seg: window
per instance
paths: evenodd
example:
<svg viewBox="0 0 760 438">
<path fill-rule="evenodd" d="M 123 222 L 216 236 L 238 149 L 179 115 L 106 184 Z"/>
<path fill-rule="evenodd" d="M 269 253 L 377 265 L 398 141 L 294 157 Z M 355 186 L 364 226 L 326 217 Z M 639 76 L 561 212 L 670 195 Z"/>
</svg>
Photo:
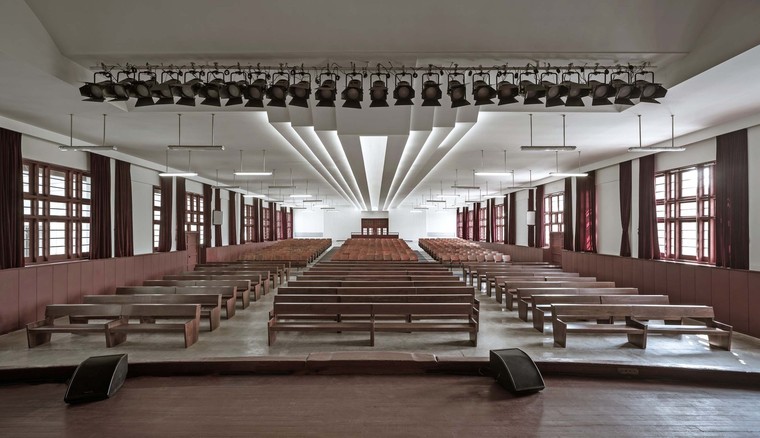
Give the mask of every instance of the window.
<svg viewBox="0 0 760 438">
<path fill-rule="evenodd" d="M 254 205 L 245 205 L 244 222 L 243 233 L 244 231 L 244 241 L 253 241 L 254 235 Z"/>
<path fill-rule="evenodd" d="M 550 233 L 555 232 L 564 232 L 564 223 L 563 219 L 564 205 L 564 192 L 558 192 L 545 196 L 544 201 L 544 246 L 550 246 Z"/>
<path fill-rule="evenodd" d="M 283 213 L 281 209 L 280 209 L 276 211 L 276 240 L 283 240 L 283 235 L 282 233 L 283 229 L 283 225 L 282 227 L 284 217 Z"/>
<path fill-rule="evenodd" d="M 200 245 L 204 245 L 203 205 L 203 196 L 195 193 L 186 193 L 186 232 L 195 232 L 199 233 L 199 241 Z"/>
<path fill-rule="evenodd" d="M 457 215 L 457 237 L 459 238 L 463 238 L 463 215 L 464 213 L 458 210 Z"/>
<path fill-rule="evenodd" d="M 152 210 L 153 218 L 152 222 L 153 224 L 153 250 L 156 251 L 158 250 L 160 237 L 160 221 L 161 213 L 160 215 L 161 199 L 161 191 L 159 187 L 155 186 L 153 188 Z"/>
<path fill-rule="evenodd" d="M 504 242 L 505 216 L 505 204 L 495 205 L 495 227 L 493 238 L 492 240 L 495 242 Z"/>
<path fill-rule="evenodd" d="M 474 211 L 472 210 L 468 210 L 467 219 L 467 228 L 468 232 L 467 236 L 468 240 L 472 240 L 473 239 L 474 231 Z"/>
<path fill-rule="evenodd" d="M 487 208 L 480 208 L 479 215 L 479 241 L 487 241 L 487 225 L 488 221 L 487 214 Z"/>
<path fill-rule="evenodd" d="M 715 203 L 713 177 L 714 163 L 706 163 L 695 166 L 663 172 L 655 175 L 655 192 L 659 245 L 662 258 L 678 260 L 690 260 L 705 263 L 713 263 L 715 258 L 714 251 L 714 241 Z"/>
<path fill-rule="evenodd" d="M 293 212 L 292 210 L 288 210 L 286 214 L 287 219 L 286 221 L 287 227 L 286 225 L 286 230 L 287 232 L 285 238 L 288 239 L 293 238 Z"/>
<path fill-rule="evenodd" d="M 270 226 L 270 216 L 269 211 L 271 210 L 267 207 L 262 208 L 262 227 L 263 237 L 260 241 L 271 241 Z"/>
<path fill-rule="evenodd" d="M 27 263 L 80 259 L 89 257 L 91 179 L 88 173 L 75 169 L 24 160 L 22 177 L 23 191 L 23 230 L 24 256 Z"/>
</svg>

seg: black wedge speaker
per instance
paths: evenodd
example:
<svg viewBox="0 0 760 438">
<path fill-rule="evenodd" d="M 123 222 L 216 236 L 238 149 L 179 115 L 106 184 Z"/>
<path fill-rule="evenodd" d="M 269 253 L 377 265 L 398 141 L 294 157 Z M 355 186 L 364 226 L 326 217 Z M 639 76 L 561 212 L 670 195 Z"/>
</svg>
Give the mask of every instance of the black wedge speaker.
<svg viewBox="0 0 760 438">
<path fill-rule="evenodd" d="M 101 400 L 111 397 L 121 388 L 127 375 L 127 354 L 112 355 L 89 357 L 78 366 L 69 382 L 64 399 L 65 403 L 81 403 Z"/>
<path fill-rule="evenodd" d="M 490 368 L 495 378 L 504 388 L 513 393 L 519 395 L 531 394 L 540 391 L 546 387 L 541 374 L 533 360 L 523 351 L 517 348 L 490 351 Z"/>
</svg>

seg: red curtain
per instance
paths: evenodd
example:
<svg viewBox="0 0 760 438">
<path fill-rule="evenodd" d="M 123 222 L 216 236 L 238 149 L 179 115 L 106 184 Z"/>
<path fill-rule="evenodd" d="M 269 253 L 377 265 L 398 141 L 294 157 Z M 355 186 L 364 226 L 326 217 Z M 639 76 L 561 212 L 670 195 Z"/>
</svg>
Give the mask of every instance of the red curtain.
<svg viewBox="0 0 760 438">
<path fill-rule="evenodd" d="M 619 189 L 620 209 L 622 232 L 620 251 L 620 257 L 631 257 L 630 236 L 629 232 L 632 203 L 632 164 L 630 160 L 619 164 Z"/>
<path fill-rule="evenodd" d="M 23 167 L 21 145 L 21 134 L 17 132 L 0 128 L 0 195 L 0 245 L 0 269 L 24 267 L 23 237 L 24 233 L 23 224 L 23 192 L 22 177 Z"/>
<path fill-rule="evenodd" d="M 228 243 L 230 245 L 237 245 L 237 224 L 236 203 L 237 193 L 229 192 L 229 220 Z"/>
<path fill-rule="evenodd" d="M 597 252 L 596 239 L 596 203 L 595 194 L 596 190 L 595 179 L 595 171 L 590 171 L 588 177 L 576 178 L 577 189 L 575 247 L 575 251 L 592 252 Z"/>
<path fill-rule="evenodd" d="M 563 249 L 573 251 L 574 249 L 573 220 L 573 201 L 572 178 L 567 177 L 564 181 L 564 197 L 563 220 L 563 227 L 564 231 L 563 240 Z"/>
<path fill-rule="evenodd" d="M 649 155 L 639 159 L 639 222 L 638 226 L 639 230 L 638 241 L 638 258 L 645 259 L 660 259 L 660 253 L 658 239 L 655 193 L 655 155 Z"/>
<path fill-rule="evenodd" d="M 749 204 L 748 167 L 748 146 L 747 129 L 737 131 L 722 135 L 717 137 L 716 163 L 715 170 L 715 192 L 716 208 L 715 253 L 717 266 L 739 269 L 749 269 L 749 215 L 748 208 Z"/>
<path fill-rule="evenodd" d="M 516 243 L 516 192 L 514 192 L 509 194 L 509 210 L 508 221 L 509 225 L 508 244 L 515 245 Z"/>
<path fill-rule="evenodd" d="M 159 242 L 157 252 L 171 252 L 172 244 L 171 220 L 173 191 L 173 178 L 165 177 L 160 179 L 161 202 L 160 207 Z"/>
<path fill-rule="evenodd" d="M 213 193 L 212 187 L 207 184 L 203 184 L 203 239 L 204 243 L 203 247 L 211 247 L 212 226 L 212 222 L 211 218 L 212 214 L 212 210 L 211 206 Z"/>
<path fill-rule="evenodd" d="M 90 167 L 92 183 L 91 187 L 91 228 L 90 259 L 98 259 L 109 258 L 112 256 L 111 245 L 111 209 L 110 158 L 96 154 L 90 153 Z"/>
<path fill-rule="evenodd" d="M 258 203 L 257 213 L 257 217 L 255 221 L 256 225 L 257 233 L 257 242 L 262 242 L 266 240 L 266 236 L 264 236 L 263 229 L 263 214 L 264 212 L 263 201 L 259 199 L 255 199 Z"/>
<path fill-rule="evenodd" d="M 490 207 L 488 211 L 489 212 L 488 231 L 488 242 L 495 242 L 496 232 L 496 199 L 490 199 Z"/>
<path fill-rule="evenodd" d="M 480 215 L 481 211 L 480 202 L 473 203 L 473 232 L 472 241 L 480 241 L 481 236 L 480 235 Z"/>
<path fill-rule="evenodd" d="M 240 199 L 240 211 L 239 215 L 240 227 L 240 244 L 244 244 L 247 240 L 251 240 L 252 236 L 247 235 L 247 229 L 245 220 L 246 210 L 245 198 L 241 194 Z"/>
<path fill-rule="evenodd" d="M 115 257 L 125 257 L 134 255 L 133 234 L 132 190 L 131 179 L 131 167 L 130 163 L 116 159 L 115 181 Z"/>
<path fill-rule="evenodd" d="M 535 247 L 540 248 L 544 246 L 544 208 L 544 186 L 542 185 L 537 187 L 536 192 L 536 226 L 534 231 L 535 233 Z"/>
<path fill-rule="evenodd" d="M 289 228 L 290 230 L 288 234 L 287 238 L 293 239 L 294 237 L 294 224 L 293 209 L 292 206 L 289 210 L 288 217 Z"/>
<path fill-rule="evenodd" d="M 463 225 L 462 238 L 466 240 L 470 240 L 469 225 L 469 208 L 467 207 L 463 207 Z"/>
<path fill-rule="evenodd" d="M 181 251 L 186 250 L 186 218 L 187 214 L 186 185 L 186 179 L 181 177 L 177 177 L 176 182 L 176 250 Z"/>
<path fill-rule="evenodd" d="M 535 247 L 535 226 L 531 225 L 528 225 L 528 247 Z M 535 194 L 533 189 L 528 189 L 528 206 L 527 211 L 535 211 Z"/>
<path fill-rule="evenodd" d="M 252 236 L 249 236 L 250 240 L 254 242 L 261 242 L 260 217 L 260 200 L 257 198 L 253 198 L 252 208 L 253 212 L 253 232 Z"/>
<path fill-rule="evenodd" d="M 277 228 L 277 219 L 276 221 L 277 216 L 276 211 L 277 211 L 277 207 L 276 203 L 270 203 L 269 206 L 270 225 L 269 230 L 269 241 L 276 241 L 277 239 L 276 226 Z"/>
<path fill-rule="evenodd" d="M 222 246 L 223 242 L 222 241 L 222 232 L 221 225 L 214 225 L 214 246 L 217 247 Z M 214 211 L 221 211 L 221 191 L 218 187 L 214 191 Z"/>
<path fill-rule="evenodd" d="M 503 243 L 508 243 L 509 221 L 508 222 L 509 206 L 509 195 L 505 195 L 503 201 L 503 212 L 504 216 L 503 227 Z"/>
<path fill-rule="evenodd" d="M 281 234 L 283 239 L 287 239 L 288 238 L 287 227 L 288 222 L 287 213 L 287 207 L 281 207 L 280 212 L 281 210 L 281 224 L 279 224 L 281 229 Z"/>
</svg>

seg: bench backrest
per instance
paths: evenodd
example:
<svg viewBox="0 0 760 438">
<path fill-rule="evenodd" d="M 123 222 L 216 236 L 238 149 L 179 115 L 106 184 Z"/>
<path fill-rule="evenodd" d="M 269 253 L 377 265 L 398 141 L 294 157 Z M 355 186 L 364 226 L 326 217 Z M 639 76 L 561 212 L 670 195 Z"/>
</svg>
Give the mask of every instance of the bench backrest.
<svg viewBox="0 0 760 438">
<path fill-rule="evenodd" d="M 314 294 L 310 295 L 274 295 L 274 303 L 281 303 L 285 302 L 296 303 L 328 302 L 337 303 L 378 303 L 382 302 L 401 303 L 465 303 L 474 304 L 475 300 L 473 295 L 458 294 L 440 295 L 319 295 Z"/>
<path fill-rule="evenodd" d="M 533 295 L 532 299 L 535 307 L 547 306 L 551 304 L 669 304 L 668 296 L 662 295 L 614 295 L 596 294 L 578 295 L 556 294 L 545 294 L 541 295 Z"/>
<path fill-rule="evenodd" d="M 126 304 L 122 306 L 122 315 L 132 317 L 145 317 L 168 318 L 181 318 L 200 319 L 200 304 L 178 304 L 174 305 L 162 304 Z"/>
<path fill-rule="evenodd" d="M 569 295 L 593 295 L 597 296 L 602 295 L 634 295 L 638 294 L 638 288 L 517 288 L 516 291 L 518 299 L 524 299 L 528 297 L 533 297 L 541 295 L 556 295 L 560 294 Z"/>
<path fill-rule="evenodd" d="M 236 289 L 234 286 L 178 286 L 175 290 L 175 294 L 218 294 L 224 296 L 230 296 L 236 293 Z"/>
<path fill-rule="evenodd" d="M 608 295 L 600 295 L 600 304 L 650 304 L 669 305 L 669 296 L 665 295 Z"/>
<path fill-rule="evenodd" d="M 249 280 L 236 280 L 232 279 L 230 280 L 146 280 L 142 283 L 146 286 L 228 286 L 226 287 L 232 286 L 236 287 L 239 291 L 250 289 L 251 281 Z"/>
<path fill-rule="evenodd" d="M 458 279 L 446 280 L 424 281 L 408 280 L 404 281 L 394 280 L 388 281 L 384 279 L 378 279 L 373 281 L 354 281 L 350 280 L 346 281 L 334 280 L 293 280 L 287 284 L 292 287 L 396 287 L 437 286 L 453 286 L 464 283 Z"/>
<path fill-rule="evenodd" d="M 115 304 L 51 304 L 46 306 L 46 310 L 45 312 L 46 318 L 57 318 L 70 315 L 81 316 L 103 316 L 117 318 L 121 315 L 121 305 Z"/>
<path fill-rule="evenodd" d="M 233 275 L 199 274 L 181 274 L 177 275 L 166 275 L 162 278 L 165 280 L 247 280 L 254 284 L 261 284 L 261 276 L 257 275 L 253 276 L 247 275 Z"/>
<path fill-rule="evenodd" d="M 616 283 L 607 281 L 601 282 L 595 282 L 589 281 L 585 282 L 567 281 L 545 281 L 540 283 L 540 287 L 552 287 L 575 288 L 614 288 Z M 507 281 L 505 284 L 506 288 L 510 290 L 520 288 L 529 288 L 537 285 L 537 282 L 527 282 L 523 281 L 519 282 L 513 282 Z"/>
<path fill-rule="evenodd" d="M 418 294 L 474 294 L 474 290 L 468 286 L 451 286 L 429 287 L 301 287 L 283 286 L 278 289 L 278 294 L 331 294 L 354 295 L 395 295 Z"/>
<path fill-rule="evenodd" d="M 601 304 L 595 305 L 577 304 L 559 304 L 551 306 L 553 318 L 560 317 L 582 318 L 580 317 L 595 318 L 615 317 L 616 318 L 631 317 L 643 319 L 666 320 L 670 319 L 691 318 L 710 319 L 714 318 L 714 312 L 712 306 L 692 305 L 669 305 L 647 304 Z"/>
<path fill-rule="evenodd" d="M 126 295 L 137 294 L 172 294 L 176 293 L 176 286 L 129 286 L 127 287 L 117 287 L 115 291 L 115 295 L 121 295 L 128 294 Z"/>
<path fill-rule="evenodd" d="M 139 294 L 137 295 L 85 295 L 82 301 L 86 304 L 200 304 L 204 306 L 221 306 L 221 295 L 205 294 L 170 295 L 164 294 Z"/>
</svg>

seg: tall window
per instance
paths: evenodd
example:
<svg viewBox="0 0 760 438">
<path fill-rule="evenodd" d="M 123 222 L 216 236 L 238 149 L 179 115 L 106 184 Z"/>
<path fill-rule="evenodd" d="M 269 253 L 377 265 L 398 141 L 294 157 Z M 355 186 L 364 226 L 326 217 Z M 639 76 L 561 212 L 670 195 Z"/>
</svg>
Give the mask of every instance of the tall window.
<svg viewBox="0 0 760 438">
<path fill-rule="evenodd" d="M 276 224 L 277 222 L 276 231 L 276 240 L 282 240 L 283 238 L 283 228 L 282 226 L 284 217 L 282 210 L 277 210 L 276 213 Z"/>
<path fill-rule="evenodd" d="M 253 241 L 254 235 L 254 205 L 244 205 L 245 210 L 244 217 L 244 233 L 245 241 Z"/>
<path fill-rule="evenodd" d="M 91 179 L 89 174 L 79 170 L 32 161 L 23 160 L 23 175 L 24 255 L 26 263 L 35 263 L 62 260 L 80 259 L 89 257 Z"/>
<path fill-rule="evenodd" d="M 495 227 L 493 238 L 493 242 L 504 242 L 505 216 L 505 204 L 495 205 Z"/>
<path fill-rule="evenodd" d="M 474 211 L 469 209 L 467 217 L 468 241 L 473 239 L 474 231 Z"/>
<path fill-rule="evenodd" d="M 153 250 L 156 251 L 158 250 L 160 235 L 160 221 L 161 191 L 159 187 L 155 186 L 153 188 L 152 210 L 153 236 Z"/>
<path fill-rule="evenodd" d="M 195 193 L 186 193 L 186 232 L 199 232 L 199 241 L 200 245 L 204 245 L 204 240 L 203 209 L 203 196 Z"/>
<path fill-rule="evenodd" d="M 553 193 L 544 197 L 544 246 L 550 246 L 550 232 L 564 232 L 563 212 L 564 210 L 564 193 L 560 192 L 558 193 Z"/>
<path fill-rule="evenodd" d="M 270 216 L 268 207 L 264 207 L 262 215 L 262 228 L 263 236 L 262 241 L 271 241 L 270 226 Z"/>
<path fill-rule="evenodd" d="M 456 230 L 458 239 L 463 237 L 463 215 L 464 213 L 460 211 L 461 212 L 457 212 L 457 226 Z"/>
<path fill-rule="evenodd" d="M 479 241 L 487 241 L 487 208 L 480 208 L 479 219 Z"/>
<path fill-rule="evenodd" d="M 286 214 L 287 219 L 286 221 L 287 227 L 286 232 L 287 230 L 287 234 L 285 237 L 286 239 L 291 238 L 293 238 L 293 212 L 289 209 Z"/>
<path fill-rule="evenodd" d="M 658 235 L 660 251 L 663 258 L 679 260 L 690 260 L 706 263 L 713 263 L 715 258 L 714 245 L 715 200 L 713 182 L 714 163 L 706 163 L 691 167 L 666 171 L 655 175 L 655 192 L 658 226 Z"/>
</svg>

